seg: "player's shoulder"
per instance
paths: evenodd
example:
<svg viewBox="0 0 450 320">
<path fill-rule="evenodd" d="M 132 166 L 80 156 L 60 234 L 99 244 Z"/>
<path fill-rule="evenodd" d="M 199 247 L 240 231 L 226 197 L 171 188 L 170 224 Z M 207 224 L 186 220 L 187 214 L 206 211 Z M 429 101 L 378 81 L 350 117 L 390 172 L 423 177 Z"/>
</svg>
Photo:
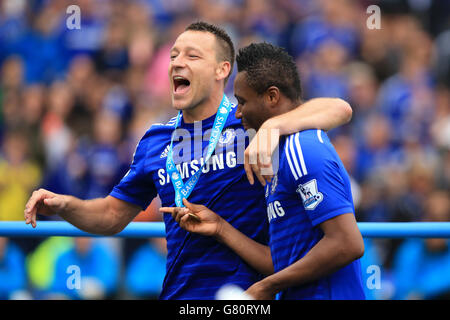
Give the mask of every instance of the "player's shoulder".
<svg viewBox="0 0 450 320">
<path fill-rule="evenodd" d="M 150 126 L 141 138 L 138 144 L 138 148 L 143 152 L 145 149 L 146 151 L 150 150 L 159 150 L 162 145 L 167 145 L 167 140 L 170 136 L 175 126 L 176 121 L 176 117 L 172 117 L 168 122 L 164 123 L 155 123 Z"/>
<path fill-rule="evenodd" d="M 324 165 L 328 160 L 334 160 L 333 152 L 331 152 L 332 145 L 325 131 L 314 129 L 312 130 L 307 130 L 294 133 L 286 136 L 284 142 L 283 148 L 285 161 L 286 161 L 295 177 L 301 177 L 306 175 L 311 172 L 316 170 Z"/>
<path fill-rule="evenodd" d="M 307 129 L 309 130 L 305 130 L 294 133 L 293 135 L 298 135 L 303 140 L 308 140 L 310 144 L 311 143 L 318 143 L 325 144 L 328 139 L 327 133 L 324 131 L 320 129 Z"/>
<path fill-rule="evenodd" d="M 166 122 L 164 123 L 153 123 L 147 132 L 149 133 L 153 133 L 163 131 L 172 130 L 175 128 L 177 121 L 177 116 L 175 116 L 171 118 Z"/>
<path fill-rule="evenodd" d="M 327 150 L 331 144 L 331 143 L 327 135 L 323 130 L 317 129 L 306 130 L 297 132 L 286 136 L 285 141 L 285 148 L 291 150 L 295 150 L 298 152 L 304 152 L 308 154 L 315 154 L 323 152 L 327 152 Z"/>
<path fill-rule="evenodd" d="M 142 140 L 152 140 L 152 137 L 162 136 L 166 136 L 171 134 L 174 129 L 176 125 L 176 121 L 177 117 L 175 116 L 168 120 L 167 122 L 163 123 L 153 123 L 147 130 L 142 138 Z"/>
</svg>

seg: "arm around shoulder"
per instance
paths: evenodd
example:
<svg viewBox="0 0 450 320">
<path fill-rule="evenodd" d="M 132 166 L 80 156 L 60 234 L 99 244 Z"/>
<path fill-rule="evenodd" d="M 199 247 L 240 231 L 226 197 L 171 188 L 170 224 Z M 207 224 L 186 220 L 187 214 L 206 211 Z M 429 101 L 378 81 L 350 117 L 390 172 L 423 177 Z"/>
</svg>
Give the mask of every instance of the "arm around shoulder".
<svg viewBox="0 0 450 320">
<path fill-rule="evenodd" d="M 342 99 L 338 98 L 314 98 L 298 105 L 295 109 L 281 115 L 271 118 L 267 120 L 265 126 L 271 128 L 276 128 L 280 130 L 280 135 L 288 135 L 300 131 L 311 129 L 320 129 L 327 131 L 346 124 L 351 120 L 353 111 L 349 103 Z"/>
</svg>

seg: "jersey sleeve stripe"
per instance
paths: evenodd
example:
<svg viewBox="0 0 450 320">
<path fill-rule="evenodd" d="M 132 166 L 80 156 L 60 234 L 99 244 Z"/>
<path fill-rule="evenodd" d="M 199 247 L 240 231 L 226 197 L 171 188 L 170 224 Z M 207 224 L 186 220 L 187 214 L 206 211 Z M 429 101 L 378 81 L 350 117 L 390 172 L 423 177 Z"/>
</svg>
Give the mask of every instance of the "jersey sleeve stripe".
<svg viewBox="0 0 450 320">
<path fill-rule="evenodd" d="M 299 155 L 301 167 L 304 175 L 306 175 L 308 174 L 305 163 L 302 150 L 299 139 L 299 133 L 296 133 L 295 136 L 295 141 L 297 149 L 297 151 Z"/>
<path fill-rule="evenodd" d="M 294 148 L 294 135 L 291 135 L 289 138 L 289 147 L 291 158 L 297 173 L 299 177 L 302 177 L 303 175 L 298 162 L 296 154 Z"/>
<path fill-rule="evenodd" d="M 322 140 L 321 130 L 319 129 L 317 129 L 317 136 L 320 142 L 323 143 L 324 143 L 323 138 Z"/>
<path fill-rule="evenodd" d="M 291 155 L 294 165 L 299 176 L 300 177 L 304 176 L 303 175 L 298 162 L 294 147 L 294 143 L 295 143 L 294 139 L 295 135 L 291 135 L 289 139 L 290 139 L 290 143 L 289 148 L 290 146 Z"/>
<path fill-rule="evenodd" d="M 175 125 L 177 120 L 177 116 L 173 117 L 166 123 L 167 126 L 171 126 Z"/>
<path fill-rule="evenodd" d="M 292 164 L 292 162 L 289 153 L 289 138 L 287 138 L 286 141 L 285 148 L 285 152 L 286 158 L 288 162 L 290 169 L 295 179 L 296 180 L 300 179 L 299 178 Z"/>
</svg>

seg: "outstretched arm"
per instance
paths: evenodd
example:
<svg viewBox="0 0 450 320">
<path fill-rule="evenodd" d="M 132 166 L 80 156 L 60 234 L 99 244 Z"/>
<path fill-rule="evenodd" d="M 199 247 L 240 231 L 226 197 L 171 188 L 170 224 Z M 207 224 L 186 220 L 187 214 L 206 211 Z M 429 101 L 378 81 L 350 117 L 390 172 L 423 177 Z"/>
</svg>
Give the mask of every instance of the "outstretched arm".
<svg viewBox="0 0 450 320">
<path fill-rule="evenodd" d="M 48 216 L 57 214 L 65 220 L 82 230 L 93 234 L 110 235 L 120 232 L 142 209 L 135 205 L 110 196 L 91 200 L 82 200 L 72 196 L 57 194 L 44 189 L 35 190 L 26 205 L 24 213 L 24 218 L 26 222 L 36 228 L 36 215 L 40 214 Z"/>
<path fill-rule="evenodd" d="M 253 240 L 242 233 L 217 214 L 210 210 L 205 206 L 191 203 L 185 199 L 182 200 L 186 208 L 172 207 L 166 207 L 160 208 L 160 212 L 170 213 L 177 223 L 184 229 L 191 232 L 214 237 L 220 242 L 225 244 L 256 270 L 263 274 L 267 275 L 273 273 L 273 265 L 269 247 Z"/>
<path fill-rule="evenodd" d="M 319 129 L 327 131 L 345 124 L 351 120 L 352 114 L 352 107 L 345 101 L 338 98 L 314 98 L 283 114 L 270 118 L 263 123 L 245 151 L 244 155 L 245 159 L 244 168 L 250 183 L 254 183 L 253 173 L 262 185 L 265 185 L 265 179 L 270 177 L 271 158 L 278 144 L 280 136 L 287 135 L 300 131 L 310 129 Z"/>
</svg>

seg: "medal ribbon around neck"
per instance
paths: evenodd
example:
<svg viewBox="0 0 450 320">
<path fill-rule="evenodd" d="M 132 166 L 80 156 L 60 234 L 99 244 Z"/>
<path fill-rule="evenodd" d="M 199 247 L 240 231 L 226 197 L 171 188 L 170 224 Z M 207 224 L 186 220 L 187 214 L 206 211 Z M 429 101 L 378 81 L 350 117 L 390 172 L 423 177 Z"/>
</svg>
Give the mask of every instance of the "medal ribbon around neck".
<svg viewBox="0 0 450 320">
<path fill-rule="evenodd" d="M 175 128 L 172 134 L 170 146 L 168 152 L 166 163 L 166 170 L 172 182 L 175 192 L 175 202 L 178 207 L 184 207 L 182 200 L 184 198 L 188 198 L 198 181 L 202 172 L 203 168 L 210 158 L 213 153 L 220 138 L 223 129 L 231 109 L 231 104 L 225 94 L 224 94 L 220 105 L 217 111 L 207 149 L 206 157 L 201 167 L 190 177 L 186 183 L 184 183 L 173 159 L 173 139 L 181 117 L 181 109 L 178 113 L 176 120 Z"/>
</svg>

